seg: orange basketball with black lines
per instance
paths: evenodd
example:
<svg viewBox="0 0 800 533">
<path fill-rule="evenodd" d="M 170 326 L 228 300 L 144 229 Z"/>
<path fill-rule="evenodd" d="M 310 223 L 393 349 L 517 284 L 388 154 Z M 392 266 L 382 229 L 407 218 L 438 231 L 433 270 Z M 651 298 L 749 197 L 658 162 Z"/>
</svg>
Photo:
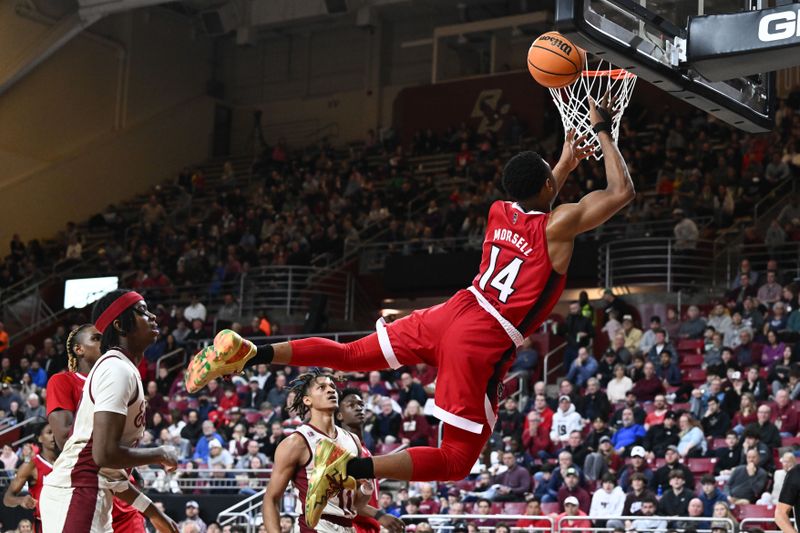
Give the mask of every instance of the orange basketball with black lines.
<svg viewBox="0 0 800 533">
<path fill-rule="evenodd" d="M 585 66 L 585 51 L 574 44 L 559 33 L 552 31 L 539 36 L 532 44 L 529 50 L 527 59 L 529 72 L 538 83 L 549 88 L 560 88 L 571 84 L 577 80 Z"/>
</svg>

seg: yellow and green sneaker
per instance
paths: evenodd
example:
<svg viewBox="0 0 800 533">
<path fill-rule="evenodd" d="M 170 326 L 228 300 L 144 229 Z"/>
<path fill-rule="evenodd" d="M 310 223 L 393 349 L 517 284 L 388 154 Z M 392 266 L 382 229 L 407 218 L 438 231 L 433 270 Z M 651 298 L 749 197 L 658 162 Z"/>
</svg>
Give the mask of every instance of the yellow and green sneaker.
<svg viewBox="0 0 800 533">
<path fill-rule="evenodd" d="M 305 505 L 305 522 L 311 528 L 315 528 L 318 524 L 329 499 L 345 489 L 355 490 L 357 486 L 356 479 L 346 474 L 346 464 L 352 459 L 353 455 L 339 447 L 329 440 L 323 440 L 318 444 L 315 456 L 315 466 L 309 479 Z"/>
<path fill-rule="evenodd" d="M 217 333 L 212 344 L 197 353 L 190 362 L 185 374 L 185 383 L 188 393 L 194 393 L 200 390 L 209 382 L 221 376 L 242 372 L 246 362 L 256 354 L 256 347 L 251 341 L 244 339 L 234 331 L 226 329 Z"/>
</svg>

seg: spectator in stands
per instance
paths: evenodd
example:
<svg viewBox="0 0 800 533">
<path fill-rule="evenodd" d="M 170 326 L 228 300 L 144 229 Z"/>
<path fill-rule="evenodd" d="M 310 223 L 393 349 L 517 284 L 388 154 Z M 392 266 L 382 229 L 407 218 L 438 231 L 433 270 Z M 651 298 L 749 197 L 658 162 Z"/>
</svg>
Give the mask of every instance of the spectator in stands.
<svg viewBox="0 0 800 533">
<path fill-rule="evenodd" d="M 234 461 L 232 456 L 228 450 L 223 448 L 221 442 L 215 439 L 210 439 L 208 446 L 208 458 L 207 462 L 210 470 L 214 468 L 214 467 L 228 469 L 232 468 Z"/>
<path fill-rule="evenodd" d="M 722 364 L 723 334 L 717 331 L 712 336 L 712 341 L 711 345 L 706 347 L 703 356 L 703 361 L 702 368 L 706 369 L 709 373 L 715 373 L 724 372 L 724 369 L 720 368 Z"/>
<path fill-rule="evenodd" d="M 677 446 L 669 446 L 665 454 L 665 464 L 655 471 L 649 485 L 652 490 L 658 492 L 659 486 L 663 491 L 669 484 L 670 474 L 674 471 L 678 470 L 683 472 L 684 476 L 685 484 L 691 487 L 694 487 L 694 479 L 693 475 L 688 467 L 679 461 L 681 457 Z"/>
<path fill-rule="evenodd" d="M 674 526 L 679 529 L 684 530 L 684 533 L 688 531 L 696 531 L 699 529 L 708 529 L 710 525 L 708 522 L 704 521 L 682 520 L 684 521 L 675 521 Z M 700 518 L 704 516 L 704 510 L 703 503 L 699 498 L 695 497 L 689 500 L 686 516 L 692 518 Z"/>
<path fill-rule="evenodd" d="M 572 363 L 577 356 L 578 352 L 581 347 L 588 347 L 589 343 L 594 335 L 594 328 L 592 322 L 591 317 L 587 317 L 582 314 L 579 302 L 573 300 L 569 307 L 569 313 L 566 318 L 563 328 L 563 332 L 567 345 L 564 352 L 564 359 L 563 363 L 565 368 L 571 368 Z"/>
<path fill-rule="evenodd" d="M 669 407 L 666 401 L 666 397 L 663 395 L 658 395 L 654 398 L 653 405 L 653 409 L 645 416 L 644 426 L 646 430 L 655 425 L 659 425 L 663 424 L 665 418 L 669 411 Z"/>
<path fill-rule="evenodd" d="M 725 447 L 716 447 L 713 451 L 714 457 L 717 459 L 714 468 L 714 474 L 718 476 L 722 480 L 728 479 L 733 469 L 741 463 L 742 454 L 738 434 L 733 430 L 729 430 L 725 435 Z"/>
<path fill-rule="evenodd" d="M 540 414 L 541 418 L 541 424 L 545 430 L 549 433 L 552 427 L 554 412 L 548 404 L 544 391 L 544 382 L 539 382 L 535 385 L 534 390 L 541 384 L 541 392 L 535 392 L 534 406 L 533 410 Z"/>
<path fill-rule="evenodd" d="M 617 318 L 621 317 L 615 309 L 611 309 L 608 314 L 607 320 L 601 331 L 605 332 L 608 338 L 610 343 L 613 343 L 614 339 L 617 334 L 622 332 L 622 325 Z"/>
<path fill-rule="evenodd" d="M 616 451 L 626 456 L 632 447 L 641 443 L 647 433 L 642 425 L 635 423 L 633 411 L 629 408 L 624 408 L 622 414 L 622 423 L 612 438 L 612 443 Z"/>
<path fill-rule="evenodd" d="M 10 344 L 9 339 L 9 335 L 7 331 L 5 331 L 4 323 L 0 321 L 0 354 L 2 354 L 9 348 Z M 6 369 L 0 369 L 0 381 L 2 381 L 3 374 L 1 373 Z M 9 368 L 10 366 L 10 359 L 8 359 Z"/>
<path fill-rule="evenodd" d="M 248 382 L 248 390 L 241 405 L 246 409 L 258 409 L 266 400 L 266 393 L 259 386 L 259 380 L 253 375 Z"/>
<path fill-rule="evenodd" d="M 260 439 L 261 451 L 268 457 L 270 461 L 274 461 L 274 455 L 278 445 L 281 443 L 286 436 L 283 430 L 283 427 L 280 421 L 273 421 L 270 426 L 270 434 L 264 438 Z"/>
<path fill-rule="evenodd" d="M 573 362 L 567 375 L 567 379 L 573 383 L 579 388 L 583 388 L 589 378 L 593 377 L 597 373 L 598 365 L 597 361 L 589 352 L 587 348 L 581 347 L 578 351 L 578 356 Z"/>
<path fill-rule="evenodd" d="M 718 398 L 711 396 L 707 402 L 707 408 L 701 421 L 703 433 L 708 437 L 719 438 L 723 438 L 728 430 L 731 426 L 731 420 L 727 413 L 721 410 Z"/>
<path fill-rule="evenodd" d="M 751 339 L 753 331 L 761 331 L 764 321 L 763 316 L 752 297 L 744 298 L 741 308 L 742 322 L 746 328 L 750 328 L 751 332 Z"/>
<path fill-rule="evenodd" d="M 570 453 L 574 464 L 579 465 L 583 465 L 586 458 L 590 450 L 585 443 L 581 431 L 573 430 L 570 434 L 565 446 L 556 452 L 566 451 Z"/>
<path fill-rule="evenodd" d="M 727 522 L 717 521 L 711 523 L 712 533 L 739 533 L 739 522 L 732 513 L 730 508 L 726 502 L 717 502 L 714 507 L 713 518 L 720 519 L 728 519 L 733 525 L 732 530 L 730 525 Z M 759 528 L 754 527 L 749 530 L 752 533 L 756 533 Z M 762 529 L 760 533 L 765 533 Z"/>
<path fill-rule="evenodd" d="M 679 433 L 679 429 L 676 422 L 677 416 L 676 412 L 669 411 L 665 414 L 661 424 L 652 425 L 645 436 L 644 443 L 645 448 L 650 450 L 654 457 L 663 458 L 669 446 L 677 446 L 680 440 Z"/>
<path fill-rule="evenodd" d="M 781 456 L 780 461 L 782 468 L 778 469 L 774 472 L 773 485 L 771 496 L 771 502 L 773 505 L 779 502 L 780 493 L 784 483 L 787 474 L 791 469 L 795 467 L 797 463 L 797 459 L 792 451 L 785 451 Z"/>
<path fill-rule="evenodd" d="M 433 488 L 430 483 L 423 483 L 419 485 L 420 499 L 418 507 L 418 512 L 421 514 L 439 514 L 440 510 L 440 504 L 435 498 Z"/>
<path fill-rule="evenodd" d="M 275 406 L 283 411 L 285 410 L 286 402 L 288 395 L 288 390 L 286 386 L 286 378 L 285 374 L 280 373 L 275 376 L 275 382 L 273 388 L 268 391 L 267 400 L 272 406 Z"/>
<path fill-rule="evenodd" d="M 746 461 L 746 457 L 749 450 L 754 449 L 758 452 L 760 460 L 758 465 L 771 472 L 774 468 L 773 454 L 771 448 L 760 440 L 759 434 L 755 428 L 749 427 L 744 433 L 739 464 L 744 464 Z"/>
<path fill-rule="evenodd" d="M 187 526 L 195 526 L 198 533 L 206 533 L 207 527 L 204 521 L 199 517 L 199 504 L 195 500 L 190 500 L 185 505 L 185 519 L 178 524 L 179 531 L 182 533 L 186 531 Z"/>
<path fill-rule="evenodd" d="M 785 343 L 779 341 L 776 330 L 771 329 L 767 329 L 766 335 L 767 339 L 767 343 L 762 347 L 761 366 L 765 368 L 773 368 L 777 363 L 783 359 L 783 354 L 786 347 Z"/>
<path fill-rule="evenodd" d="M 746 327 L 739 332 L 739 345 L 732 351 L 737 363 L 743 368 L 748 367 L 761 361 L 761 344 L 758 345 L 753 342 L 753 331 Z"/>
<path fill-rule="evenodd" d="M 726 502 L 726 496 L 717 486 L 715 477 L 711 474 L 704 474 L 701 479 L 701 490 L 698 495 L 698 497 L 703 506 L 703 516 L 710 517 L 713 515 L 714 507 L 717 502 Z"/>
<path fill-rule="evenodd" d="M 656 342 L 656 331 L 661 329 L 661 318 L 655 315 L 650 318 L 650 326 L 648 330 L 644 332 L 636 351 L 637 353 L 647 354 Z"/>
<path fill-rule="evenodd" d="M 706 454 L 707 444 L 702 428 L 701 423 L 697 420 L 689 413 L 683 413 L 679 419 L 679 425 L 680 431 L 679 435 L 680 439 L 678 446 L 678 451 L 682 457 L 701 457 Z"/>
<path fill-rule="evenodd" d="M 781 300 L 772 304 L 772 311 L 767 320 L 765 320 L 763 327 L 763 332 L 765 335 L 769 331 L 780 332 L 788 328 L 788 317 L 786 311 L 786 305 Z"/>
<path fill-rule="evenodd" d="M 406 406 L 403 415 L 400 432 L 398 434 L 402 444 L 410 446 L 429 446 L 430 426 L 422 412 L 420 404 L 415 400 L 410 400 Z M 518 414 L 522 415 L 517 411 Z"/>
<path fill-rule="evenodd" d="M 380 372 L 376 371 L 369 372 L 368 381 L 368 391 L 369 395 L 388 396 L 389 392 L 385 384 L 382 379 Z"/>
<path fill-rule="evenodd" d="M 389 444 L 394 442 L 401 426 L 401 416 L 393 410 L 392 400 L 389 398 L 383 398 L 380 402 L 380 413 L 377 415 L 371 431 L 373 438 L 376 442 L 385 443 Z"/>
<path fill-rule="evenodd" d="M 523 340 L 523 344 L 517 349 L 516 358 L 509 371 L 509 373 L 520 372 L 525 372 L 527 379 L 536 370 L 539 357 L 539 354 L 535 348 L 531 337 L 527 337 Z"/>
<path fill-rule="evenodd" d="M 236 469 L 246 469 L 250 463 L 251 459 L 256 458 L 260 460 L 262 465 L 266 465 L 270 462 L 265 455 L 260 451 L 260 447 L 258 442 L 254 440 L 248 440 L 246 446 L 246 453 L 240 457 L 236 465 Z"/>
<path fill-rule="evenodd" d="M 661 380 L 665 390 L 673 386 L 679 386 L 682 382 L 681 372 L 673 360 L 671 352 L 668 350 L 662 350 L 660 357 L 660 363 L 656 370 L 656 375 Z"/>
<path fill-rule="evenodd" d="M 776 417 L 775 424 L 778 429 L 782 437 L 794 437 L 800 430 L 800 416 L 790 400 L 788 391 L 781 389 L 776 392 L 775 397 L 775 403 Z"/>
<path fill-rule="evenodd" d="M 705 321 L 700 315 L 699 308 L 695 305 L 690 305 L 687 311 L 686 321 L 685 319 L 678 330 L 678 338 L 683 339 L 702 339 L 706 325 Z"/>
<path fill-rule="evenodd" d="M 643 473 L 638 472 L 631 475 L 630 480 L 630 487 L 626 494 L 626 498 L 623 513 L 624 516 L 630 516 L 640 513 L 643 501 L 656 498 L 655 494 L 647 488 L 647 479 Z"/>
<path fill-rule="evenodd" d="M 593 377 L 587 381 L 585 394 L 579 399 L 577 409 L 584 420 L 593 420 L 598 417 L 606 418 L 609 416 L 611 408 L 607 394 L 602 391 L 600 387 L 600 383 L 597 378 Z"/>
<path fill-rule="evenodd" d="M 218 310 L 216 314 L 218 328 L 223 328 L 230 327 L 235 321 L 239 319 L 239 307 L 233 295 L 227 292 L 224 296 L 223 303 Z"/>
<path fill-rule="evenodd" d="M 647 354 L 647 360 L 655 364 L 659 363 L 661 359 L 661 352 L 665 350 L 669 351 L 672 355 L 672 360 L 677 362 L 677 353 L 671 343 L 667 342 L 667 335 L 665 330 L 661 329 L 655 331 L 655 341 Z"/>
<path fill-rule="evenodd" d="M 728 482 L 729 502 L 736 505 L 749 504 L 753 503 L 759 498 L 766 487 L 768 476 L 767 472 L 759 466 L 760 457 L 756 449 L 751 449 L 747 452 L 746 459 L 746 464 L 740 465 L 734 469 Z"/>
<path fill-rule="evenodd" d="M 588 514 L 591 504 L 591 498 L 587 491 L 580 486 L 580 477 L 577 469 L 573 467 L 567 469 L 563 484 L 558 491 L 557 496 L 557 501 L 561 502 L 562 509 L 566 509 L 565 504 L 569 498 L 574 498 L 578 500 L 578 505 L 581 511 Z"/>
<path fill-rule="evenodd" d="M 514 453 L 510 452 L 504 452 L 502 456 L 502 463 L 506 467 L 506 471 L 493 477 L 493 484 L 499 485 L 493 501 L 524 501 L 526 492 L 527 494 L 531 488 L 531 477 L 529 472 L 523 467 L 518 465 Z"/>
<path fill-rule="evenodd" d="M 655 518 L 656 511 L 658 503 L 655 497 L 649 496 L 641 500 L 639 513 L 643 517 L 632 521 L 626 521 L 625 532 L 648 533 L 664 533 L 667 528 L 667 521 L 660 518 Z"/>
<path fill-rule="evenodd" d="M 685 474 L 680 470 L 677 469 L 670 472 L 668 481 L 671 490 L 665 491 L 659 502 L 657 509 L 657 514 L 663 516 L 687 516 L 689 502 L 692 498 L 692 492 L 685 487 L 686 483 Z"/>
<path fill-rule="evenodd" d="M 211 421 L 206 420 L 202 424 L 202 435 L 196 442 L 195 452 L 193 456 L 194 460 L 204 463 L 208 463 L 209 453 L 209 448 L 212 441 L 216 440 L 218 444 L 222 445 L 225 441 L 216 431 L 214 425 Z"/>
<path fill-rule="evenodd" d="M 0 383 L 6 384 L 10 384 L 18 382 L 20 378 L 20 372 L 17 366 L 12 367 L 10 357 L 5 356 L 0 359 Z"/>
<path fill-rule="evenodd" d="M 480 499 L 474 509 L 474 514 L 483 515 L 487 515 L 491 514 L 491 502 L 486 499 Z M 478 519 L 474 520 L 474 524 L 478 527 L 485 528 L 493 528 L 496 524 L 498 520 L 486 518 L 487 519 Z M 406 510 L 408 514 L 408 509 L 406 509 Z"/>
<path fill-rule="evenodd" d="M 203 340 L 208 338 L 209 334 L 205 328 L 203 320 L 198 319 L 194 319 L 191 323 L 191 327 L 185 339 L 186 343 L 193 341 L 196 343 Z"/>
<path fill-rule="evenodd" d="M 630 409 L 633 413 L 635 423 L 643 426 L 646 415 L 645 411 L 640 407 L 635 393 L 631 390 L 626 394 L 624 405 L 615 411 L 611 420 L 611 425 L 615 428 L 622 426 L 622 417 L 625 409 Z"/>
<path fill-rule="evenodd" d="M 677 208 L 673 210 L 673 217 L 676 223 L 673 229 L 675 240 L 675 250 L 692 250 L 696 249 L 697 243 L 699 236 L 699 230 L 695 222 L 685 215 L 683 209 Z"/>
<path fill-rule="evenodd" d="M 608 348 L 606 353 L 611 352 L 616 356 L 616 361 L 626 364 L 630 364 L 633 358 L 632 354 L 625 345 L 625 336 L 623 330 L 615 332 L 613 339 L 611 341 L 611 346 Z"/>
<path fill-rule="evenodd" d="M 767 272 L 766 281 L 758 290 L 756 296 L 760 303 L 770 306 L 781 300 L 782 294 L 782 287 L 777 281 L 777 273 L 771 270 Z"/>
<path fill-rule="evenodd" d="M 655 366 L 651 361 L 647 361 L 644 366 L 644 377 L 634 383 L 632 391 L 640 401 L 653 401 L 656 395 L 665 393 L 665 389 L 663 383 L 656 374 L 655 370 Z"/>
<path fill-rule="evenodd" d="M 35 393 L 28 394 L 24 411 L 26 418 L 46 418 L 46 413 L 45 406 L 41 404 L 39 396 Z"/>
<path fill-rule="evenodd" d="M 646 484 L 650 484 L 654 474 L 647 463 L 645 458 L 646 452 L 642 446 L 635 446 L 631 451 L 630 458 L 630 462 L 622 471 L 619 477 L 619 484 L 625 492 L 630 490 L 634 479 L 640 476 Z M 638 492 L 642 493 L 643 488 Z"/>
<path fill-rule="evenodd" d="M 757 272 L 753 271 L 749 259 L 745 258 L 740 261 L 740 267 L 738 272 L 732 283 L 731 288 L 738 288 L 741 284 L 741 275 L 747 275 L 750 286 L 757 286 L 759 277 Z"/>
<path fill-rule="evenodd" d="M 715 331 L 724 336 L 724 338 L 730 338 L 730 333 L 732 320 L 725 307 L 722 302 L 716 302 L 708 318 L 707 325 L 713 327 Z"/>
<path fill-rule="evenodd" d="M 726 297 L 729 301 L 733 301 L 738 305 L 742 305 L 746 299 L 751 299 L 757 296 L 757 290 L 755 286 L 750 284 L 749 277 L 745 274 L 740 274 L 740 285 L 729 291 Z"/>
<path fill-rule="evenodd" d="M 555 446 L 559 447 L 569 439 L 569 434 L 573 431 L 582 431 L 583 427 L 583 422 L 580 415 L 576 410 L 569 396 L 563 394 L 559 399 L 559 409 L 553 414 L 552 427 L 550 437 Z"/>
<path fill-rule="evenodd" d="M 617 355 L 612 348 L 608 348 L 598 362 L 598 368 L 596 377 L 600 380 L 601 387 L 606 388 L 608 384 L 614 377 L 614 369 L 617 364 L 621 364 L 621 360 L 617 356 Z"/>
<path fill-rule="evenodd" d="M 142 223 L 152 226 L 157 224 L 166 219 L 166 212 L 163 206 L 159 202 L 155 195 L 151 195 L 147 203 L 143 204 L 140 211 Z"/>
<path fill-rule="evenodd" d="M 771 421 L 771 407 L 765 404 L 758 407 L 757 414 L 757 421 L 746 427 L 755 429 L 758 433 L 760 441 L 772 449 L 777 449 L 781 444 L 781 440 L 779 431 L 775 425 Z"/>
<path fill-rule="evenodd" d="M 199 414 L 197 410 L 192 409 L 187 412 L 186 417 L 186 423 L 180 431 L 181 437 L 187 439 L 194 447 L 202 435 L 203 435 L 202 424 L 199 418 Z"/>
<path fill-rule="evenodd" d="M 599 490 L 595 491 L 592 497 L 589 515 L 595 517 L 606 517 L 610 518 L 622 516 L 626 498 L 625 493 L 622 488 L 616 485 L 616 480 L 613 474 L 607 474 L 603 476 L 601 486 Z M 610 523 L 608 527 L 614 527 Z"/>
<path fill-rule="evenodd" d="M 537 458 L 546 460 L 552 456 L 553 447 L 553 443 L 550 438 L 550 431 L 545 425 L 539 412 L 534 410 L 529 412 L 526 418 L 526 426 L 523 431 L 522 438 L 523 449 L 526 454 L 526 458 L 529 462 L 533 462 Z"/>
<path fill-rule="evenodd" d="M 550 521 L 543 519 L 518 519 L 514 527 L 521 528 L 550 528 Z M 540 502 L 538 499 L 534 498 L 527 501 L 527 502 L 524 514 L 530 516 L 543 516 Z"/>
<path fill-rule="evenodd" d="M 404 372 L 401 376 L 401 387 L 399 392 L 398 401 L 401 407 L 405 407 L 410 400 L 416 400 L 423 407 L 427 401 L 427 394 L 421 384 L 413 379 L 410 373 Z"/>
<path fill-rule="evenodd" d="M 207 319 L 207 311 L 205 305 L 199 300 L 199 296 L 194 293 L 191 297 L 190 305 L 186 306 L 183 311 L 183 317 L 187 320 L 191 322 L 195 320 L 199 320 L 203 323 L 205 323 Z"/>
<path fill-rule="evenodd" d="M 611 403 L 616 403 L 624 400 L 633 387 L 633 383 L 630 377 L 627 376 L 625 367 L 621 364 L 617 364 L 614 368 L 614 378 L 609 381 L 607 385 L 607 394 L 608 398 Z"/>
<path fill-rule="evenodd" d="M 616 477 L 625 465 L 622 456 L 615 451 L 611 442 L 611 438 L 606 435 L 599 438 L 599 442 L 595 448 L 597 451 L 588 454 L 584 462 L 584 473 L 587 480 L 598 480 L 607 474 L 611 474 Z"/>
<path fill-rule="evenodd" d="M 630 314 L 625 314 L 622 321 L 625 348 L 631 353 L 633 353 L 637 351 L 641 341 L 643 334 L 642 330 L 634 326 L 633 316 Z"/>
</svg>

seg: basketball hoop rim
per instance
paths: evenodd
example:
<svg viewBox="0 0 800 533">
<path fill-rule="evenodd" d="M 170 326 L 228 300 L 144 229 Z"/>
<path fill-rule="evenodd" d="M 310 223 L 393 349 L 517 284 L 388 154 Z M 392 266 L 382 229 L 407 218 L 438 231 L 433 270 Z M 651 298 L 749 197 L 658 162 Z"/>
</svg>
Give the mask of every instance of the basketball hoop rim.
<svg viewBox="0 0 800 533">
<path fill-rule="evenodd" d="M 582 77 L 601 77 L 606 76 L 615 80 L 636 78 L 636 75 L 624 69 L 612 69 L 608 70 L 584 70 L 580 73 Z"/>
</svg>

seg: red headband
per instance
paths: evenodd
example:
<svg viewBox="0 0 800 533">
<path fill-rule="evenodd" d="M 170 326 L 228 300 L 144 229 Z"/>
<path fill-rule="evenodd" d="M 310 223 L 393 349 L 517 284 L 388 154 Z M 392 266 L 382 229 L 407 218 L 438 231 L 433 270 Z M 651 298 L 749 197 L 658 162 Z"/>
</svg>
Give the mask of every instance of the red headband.
<svg viewBox="0 0 800 533">
<path fill-rule="evenodd" d="M 101 334 L 102 334 L 113 321 L 118 318 L 121 313 L 136 303 L 145 299 L 140 294 L 134 291 L 130 291 L 122 295 L 113 302 L 98 318 L 95 323 L 95 326 Z"/>
</svg>

